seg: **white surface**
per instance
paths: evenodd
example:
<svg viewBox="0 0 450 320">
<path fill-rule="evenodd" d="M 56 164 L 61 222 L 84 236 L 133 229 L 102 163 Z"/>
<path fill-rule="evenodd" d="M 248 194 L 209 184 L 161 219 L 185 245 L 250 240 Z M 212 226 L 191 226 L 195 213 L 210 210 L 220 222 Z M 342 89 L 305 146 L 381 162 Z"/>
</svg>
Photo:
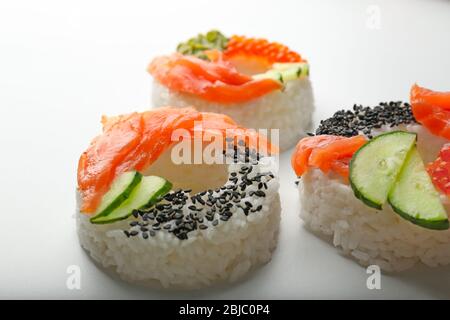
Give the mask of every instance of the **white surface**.
<svg viewBox="0 0 450 320">
<path fill-rule="evenodd" d="M 231 1 L 212 3 L 208 1 L 113 2 L 75 1 L 2 1 L 0 5 L 0 140 L 2 144 L 0 200 L 0 298 L 354 298 L 450 298 L 450 268 L 431 269 L 421 268 L 399 275 L 384 275 L 381 282 L 382 290 L 367 290 L 365 269 L 340 255 L 333 247 L 303 229 L 298 216 L 297 196 L 289 163 L 289 152 L 283 155 L 281 168 L 283 217 L 279 246 L 271 262 L 240 284 L 196 292 L 157 292 L 129 285 L 111 278 L 96 268 L 78 245 L 73 217 L 77 159 L 93 136 L 100 132 L 99 116 L 146 109 L 149 103 L 150 78 L 145 69 L 152 56 L 171 52 L 180 40 L 214 27 L 228 34 L 236 33 L 260 36 L 286 43 L 303 54 L 310 61 L 318 111 L 315 119 L 327 117 L 340 107 L 350 107 L 354 103 L 373 104 L 383 100 L 407 99 L 410 86 L 415 81 L 435 89 L 450 90 L 450 44 L 447 37 L 450 26 L 450 1 L 309 1 Z M 74 264 L 80 266 L 82 274 L 82 290 L 66 289 L 67 267 Z M 379 10 L 381 15 L 379 29 L 372 29 L 369 13 Z"/>
</svg>

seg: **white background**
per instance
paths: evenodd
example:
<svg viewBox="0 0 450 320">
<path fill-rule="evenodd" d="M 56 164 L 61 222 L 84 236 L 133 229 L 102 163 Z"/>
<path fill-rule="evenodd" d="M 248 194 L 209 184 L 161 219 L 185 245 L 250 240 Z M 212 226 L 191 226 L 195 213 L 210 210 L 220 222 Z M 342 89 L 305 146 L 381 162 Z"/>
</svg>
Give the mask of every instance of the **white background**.
<svg viewBox="0 0 450 320">
<path fill-rule="evenodd" d="M 286 43 L 309 59 L 317 106 L 316 120 L 329 116 L 337 109 L 359 103 L 370 105 L 387 100 L 407 100 L 410 86 L 416 81 L 437 90 L 450 90 L 450 1 L 443 1 L 280 1 L 121 1 L 1 1 L 0 6 L 0 140 L 2 148 L 0 162 L 0 298 L 332 298 L 450 298 L 450 268 L 418 268 L 398 275 L 384 275 L 381 282 L 382 290 L 367 290 L 365 269 L 341 255 L 332 246 L 306 231 L 299 220 L 297 198 L 288 152 L 283 155 L 281 169 L 283 218 L 279 246 L 270 263 L 239 284 L 195 292 L 167 292 L 144 289 L 112 279 L 97 268 L 78 245 L 74 217 L 77 159 L 92 138 L 100 132 L 100 116 L 148 109 L 150 102 L 150 77 L 145 70 L 152 56 L 172 52 L 178 42 L 215 27 L 230 35 L 235 33 L 264 37 Z M 82 275 L 81 290 L 66 289 L 67 266 L 80 265 Z M 371 13 L 380 12 L 379 25 Z"/>
</svg>

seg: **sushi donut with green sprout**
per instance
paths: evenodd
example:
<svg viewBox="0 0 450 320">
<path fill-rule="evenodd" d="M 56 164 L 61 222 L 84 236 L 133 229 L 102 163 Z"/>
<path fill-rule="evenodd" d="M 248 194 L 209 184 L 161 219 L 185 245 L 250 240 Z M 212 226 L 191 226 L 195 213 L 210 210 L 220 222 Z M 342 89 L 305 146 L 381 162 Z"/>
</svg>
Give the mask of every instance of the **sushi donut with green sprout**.
<svg viewBox="0 0 450 320">
<path fill-rule="evenodd" d="M 330 118 L 322 121 L 315 133 L 299 142 L 292 156 L 292 165 L 299 179 L 298 184 L 301 207 L 301 217 L 307 227 L 316 233 L 328 236 L 334 245 L 363 265 L 378 265 L 383 271 L 401 271 L 420 263 L 430 266 L 450 265 L 450 233 L 447 215 L 450 209 L 450 127 L 450 93 L 436 92 L 414 85 L 411 91 L 411 104 L 399 102 L 382 103 L 374 108 L 355 105 L 352 110 L 340 110 Z"/>
<path fill-rule="evenodd" d="M 116 117 L 103 117 L 103 133 L 94 139 L 80 158 L 78 168 L 78 197 L 77 228 L 81 244 L 100 265 L 113 270 L 123 279 L 140 284 L 180 288 L 196 288 L 239 279 L 252 269 L 269 261 L 276 246 L 280 219 L 279 186 L 275 159 L 278 149 L 263 136 L 239 126 L 230 118 L 219 114 L 199 112 L 192 108 L 176 108 L 164 107 L 141 113 L 133 113 Z"/>
<path fill-rule="evenodd" d="M 177 52 L 170 55 L 157 57 L 149 64 L 148 71 L 154 78 L 152 94 L 153 105 L 157 107 L 167 105 L 182 107 L 194 105 L 199 111 L 223 113 L 229 116 L 242 126 L 255 129 L 279 129 L 279 146 L 282 151 L 294 146 L 300 137 L 305 135 L 309 129 L 314 108 L 312 88 L 309 78 L 309 64 L 300 55 L 281 44 L 261 39 L 238 36 L 226 37 L 217 31 L 211 31 L 204 35 L 200 35 L 178 45 Z"/>
</svg>

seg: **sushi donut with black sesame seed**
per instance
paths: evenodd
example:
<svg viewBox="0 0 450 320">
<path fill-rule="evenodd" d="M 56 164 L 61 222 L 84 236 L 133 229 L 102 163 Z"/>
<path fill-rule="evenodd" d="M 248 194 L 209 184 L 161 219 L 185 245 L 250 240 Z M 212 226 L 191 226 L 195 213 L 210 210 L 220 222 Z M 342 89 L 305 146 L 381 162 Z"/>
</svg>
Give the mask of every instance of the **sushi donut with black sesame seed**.
<svg viewBox="0 0 450 320">
<path fill-rule="evenodd" d="M 444 126 L 450 119 L 450 93 L 436 92 L 416 86 L 411 89 L 411 104 L 399 102 L 382 103 L 374 107 L 353 106 L 353 110 L 342 110 L 335 113 L 331 118 L 321 121 L 315 133 L 299 142 L 292 156 L 292 165 L 297 176 L 301 208 L 300 215 L 307 228 L 318 234 L 328 237 L 335 247 L 365 266 L 377 265 L 384 271 L 392 272 L 405 270 L 419 263 L 434 267 L 450 264 L 450 232 L 447 214 L 449 210 L 450 180 L 450 135 Z"/>
<path fill-rule="evenodd" d="M 166 56 L 155 57 L 147 69 L 153 77 L 152 102 L 155 107 L 167 105 L 182 107 L 194 105 L 200 111 L 221 113 L 229 116 L 242 126 L 255 129 L 279 129 L 279 145 L 281 152 L 294 146 L 297 141 L 309 131 L 314 107 L 313 91 L 309 77 L 309 64 L 304 58 L 284 45 L 262 39 L 234 36 L 228 38 L 217 31 L 210 31 L 206 35 L 201 34 L 179 45 L 176 53 Z"/>
<path fill-rule="evenodd" d="M 269 261 L 276 246 L 280 219 L 279 187 L 276 163 L 277 147 L 269 143 L 264 136 L 238 126 L 228 117 L 217 114 L 199 112 L 192 108 L 176 108 L 164 107 L 141 113 L 136 113 L 103 119 L 103 133 L 94 139 L 89 147 L 80 157 L 78 169 L 78 192 L 77 229 L 81 244 L 98 264 L 111 270 L 125 280 L 144 285 L 188 289 L 210 286 L 220 282 L 231 282 L 241 278 L 251 270 Z M 204 159 L 195 159 L 199 148 Z M 216 141 L 214 153 L 211 146 L 212 141 Z M 205 158 L 212 154 L 215 161 Z M 188 160 L 186 154 L 192 155 Z"/>
</svg>

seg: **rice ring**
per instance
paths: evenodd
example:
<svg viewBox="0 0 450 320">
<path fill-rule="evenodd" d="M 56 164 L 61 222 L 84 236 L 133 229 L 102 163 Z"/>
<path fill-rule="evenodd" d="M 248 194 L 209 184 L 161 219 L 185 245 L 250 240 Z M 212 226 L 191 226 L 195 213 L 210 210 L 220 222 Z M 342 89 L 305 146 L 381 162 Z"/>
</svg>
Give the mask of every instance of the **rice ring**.
<svg viewBox="0 0 450 320">
<path fill-rule="evenodd" d="M 351 186 L 338 175 L 330 171 L 327 175 L 318 169 L 310 169 L 300 179 L 298 185 L 301 207 L 300 216 L 306 227 L 319 235 L 323 235 L 346 255 L 354 259 L 364 266 L 376 264 L 384 271 L 392 272 L 405 270 L 419 263 L 432 267 L 450 264 L 450 230 L 440 231 L 426 229 L 411 223 L 397 215 L 390 206 L 384 206 L 381 211 L 369 207 L 355 197 Z M 425 162 L 434 160 L 443 144 L 447 143 L 447 140 L 432 134 L 424 127 L 416 123 L 408 104 L 397 102 L 381 103 L 373 108 L 354 106 L 353 110 L 342 110 L 335 113 L 331 118 L 322 121 L 315 134 L 327 134 L 349 136 L 360 134 L 372 137 L 382 133 L 397 130 L 416 132 L 418 136 L 417 146 L 420 154 Z M 447 197 L 442 194 L 441 198 L 446 208 L 450 207 Z"/>
<path fill-rule="evenodd" d="M 170 180 L 174 186 L 174 190 L 167 194 L 161 202 L 149 209 L 135 210 L 131 216 L 125 220 L 109 224 L 91 224 L 89 217 L 78 209 L 76 216 L 79 239 L 82 246 L 99 265 L 111 271 L 127 281 L 144 285 L 186 289 L 200 288 L 222 282 L 232 282 L 242 278 L 245 274 L 270 260 L 277 243 L 281 209 L 278 191 L 279 187 L 276 164 L 273 157 L 261 155 L 238 141 L 228 143 L 228 150 L 224 155 L 224 164 L 173 164 L 171 156 L 176 144 L 165 150 L 154 163 L 143 172 L 144 176 L 157 174 Z M 77 203 L 79 209 L 81 202 L 79 196 Z"/>
<path fill-rule="evenodd" d="M 236 36 L 227 39 L 219 32 L 213 31 L 178 45 L 178 51 L 183 53 L 154 58 L 148 69 L 154 79 L 152 89 L 152 105 L 156 107 L 170 105 L 177 107 L 186 107 L 194 104 L 199 111 L 227 114 L 243 127 L 257 129 L 279 129 L 279 146 L 281 151 L 287 150 L 309 131 L 314 110 L 313 92 L 309 76 L 309 65 L 300 55 L 281 44 L 259 39 Z M 287 64 L 304 63 L 297 76 L 283 78 L 273 65 Z M 266 81 L 261 90 L 241 89 L 246 85 L 256 81 Z M 225 93 L 207 94 L 208 89 L 223 86 L 229 89 Z M 278 73 L 279 79 L 263 77 L 257 78 L 268 72 Z M 227 70 L 232 74 L 228 77 L 221 77 L 216 69 Z M 195 70 L 187 69 L 186 64 L 193 65 L 197 64 Z M 211 56 L 210 61 L 195 60 L 197 56 L 206 59 Z M 188 61 L 180 65 L 179 60 Z M 200 46 L 193 46 L 197 41 Z M 216 39 L 208 43 L 209 39 Z"/>
</svg>

